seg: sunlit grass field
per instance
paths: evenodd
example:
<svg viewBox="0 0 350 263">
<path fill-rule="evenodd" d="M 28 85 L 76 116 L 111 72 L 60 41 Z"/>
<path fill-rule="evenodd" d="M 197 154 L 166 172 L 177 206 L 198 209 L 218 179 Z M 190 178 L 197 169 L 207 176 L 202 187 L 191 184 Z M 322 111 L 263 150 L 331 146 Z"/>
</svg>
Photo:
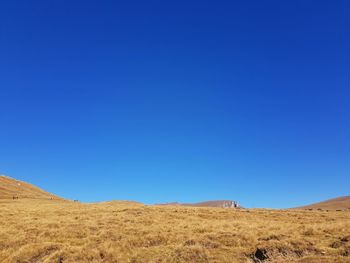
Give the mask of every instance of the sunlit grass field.
<svg viewBox="0 0 350 263">
<path fill-rule="evenodd" d="M 350 262 L 350 211 L 327 211 L 258 210 L 161 206 L 149 206 L 128 202 L 113 202 L 93 204 L 54 200 L 42 200 L 21 199 L 17 200 L 0 200 L 0 262 L 62 262 L 66 263 L 87 262 L 237 262 Z"/>
</svg>

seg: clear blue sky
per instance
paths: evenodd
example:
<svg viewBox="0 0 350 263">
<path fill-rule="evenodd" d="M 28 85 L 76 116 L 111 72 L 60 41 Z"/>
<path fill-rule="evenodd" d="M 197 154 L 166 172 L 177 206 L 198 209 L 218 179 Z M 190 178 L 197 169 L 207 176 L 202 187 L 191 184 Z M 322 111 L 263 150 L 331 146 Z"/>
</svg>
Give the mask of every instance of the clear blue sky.
<svg viewBox="0 0 350 263">
<path fill-rule="evenodd" d="M 187 202 L 215 199 L 234 199 L 249 207 L 290 207 L 342 195 L 349 195 L 350 185 L 350 1 L 73 1 L 21 1 L 13 0 L 0 3 L 0 173 L 30 182 L 63 197 L 85 201 L 125 199 L 151 203 L 174 201 Z"/>
</svg>

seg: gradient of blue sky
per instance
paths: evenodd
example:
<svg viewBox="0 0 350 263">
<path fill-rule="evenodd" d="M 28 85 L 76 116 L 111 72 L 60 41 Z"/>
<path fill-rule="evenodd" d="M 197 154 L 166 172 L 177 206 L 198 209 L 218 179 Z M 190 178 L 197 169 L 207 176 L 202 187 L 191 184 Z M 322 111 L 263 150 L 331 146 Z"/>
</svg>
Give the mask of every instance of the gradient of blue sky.
<svg viewBox="0 0 350 263">
<path fill-rule="evenodd" d="M 1 1 L 0 8 L 0 172 L 32 183 L 64 197 L 86 201 L 126 199 L 150 203 L 173 201 L 188 202 L 215 199 L 235 199 L 250 207 L 290 207 L 350 193 L 350 3 L 346 1 L 83 1 Z"/>
</svg>

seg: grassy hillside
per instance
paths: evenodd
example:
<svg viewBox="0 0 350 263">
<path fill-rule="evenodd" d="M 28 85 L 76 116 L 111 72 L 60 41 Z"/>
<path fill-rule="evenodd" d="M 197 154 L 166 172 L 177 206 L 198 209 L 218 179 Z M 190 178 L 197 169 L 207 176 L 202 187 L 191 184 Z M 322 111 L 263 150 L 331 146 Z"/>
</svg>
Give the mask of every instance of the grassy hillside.
<svg viewBox="0 0 350 263">
<path fill-rule="evenodd" d="M 350 196 L 343 196 L 345 197 L 340 197 L 313 204 L 301 207 L 299 208 L 304 209 L 313 209 L 332 210 L 349 210 L 350 212 Z"/>
<path fill-rule="evenodd" d="M 257 210 L 163 206 L 147 206 L 140 204 L 125 202 L 114 202 L 95 204 L 85 204 L 55 200 L 38 200 L 30 199 L 8 200 L 2 199 L 0 203 L 0 262 L 62 262 L 66 263 L 87 262 L 135 262 L 151 262 L 155 263 L 168 262 L 288 262 L 320 263 L 350 262 L 350 212 L 346 211 L 341 212 L 281 210 Z"/>
<path fill-rule="evenodd" d="M 21 198 L 43 199 L 60 199 L 60 198 L 41 189 L 33 185 L 20 181 L 14 179 L 6 176 L 0 175 L 0 199 L 11 199 L 16 198 L 23 199 Z"/>
</svg>

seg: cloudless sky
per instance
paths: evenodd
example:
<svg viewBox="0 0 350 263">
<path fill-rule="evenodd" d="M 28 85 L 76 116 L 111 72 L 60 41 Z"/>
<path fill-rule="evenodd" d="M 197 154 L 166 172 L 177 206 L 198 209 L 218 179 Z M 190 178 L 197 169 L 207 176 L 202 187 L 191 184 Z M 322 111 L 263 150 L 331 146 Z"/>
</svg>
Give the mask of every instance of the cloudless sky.
<svg viewBox="0 0 350 263">
<path fill-rule="evenodd" d="M 350 1 L 101 1 L 77 0 L 29 1 L 10 0 L 0 2 L 0 173 L 34 184 L 63 197 L 89 202 L 117 199 L 141 201 L 149 204 L 169 201 L 190 202 L 217 199 L 233 199 L 248 207 L 292 207 L 343 195 L 350 195 Z"/>
</svg>

